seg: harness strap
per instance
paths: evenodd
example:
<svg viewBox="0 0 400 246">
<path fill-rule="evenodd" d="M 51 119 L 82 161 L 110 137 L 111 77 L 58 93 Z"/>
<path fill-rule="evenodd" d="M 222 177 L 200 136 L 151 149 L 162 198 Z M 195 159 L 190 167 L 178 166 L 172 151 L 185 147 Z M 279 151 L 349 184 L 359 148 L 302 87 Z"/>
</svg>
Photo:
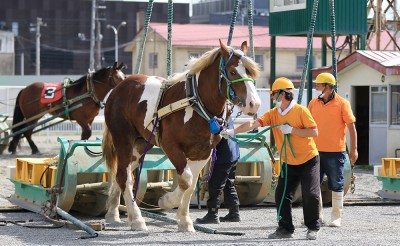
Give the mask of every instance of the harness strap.
<svg viewBox="0 0 400 246">
<path fill-rule="evenodd" d="M 164 80 L 161 85 L 160 89 L 155 106 L 153 111 L 153 113 L 154 111 L 153 120 L 149 122 L 149 123 L 146 127 L 146 129 L 154 129 L 153 131 L 155 142 L 156 140 L 156 145 L 161 147 L 160 144 L 160 140 L 158 132 L 158 126 L 155 127 L 153 123 L 157 117 L 160 121 L 162 117 L 159 114 L 159 110 L 157 110 L 159 106 L 159 105 L 162 100 L 164 96 L 166 91 L 174 84 L 172 82 L 171 84 L 168 80 Z M 163 111 L 163 116 L 165 116 L 165 114 Z M 165 112 L 167 113 L 167 115 L 171 113 Z M 166 107 L 162 108 L 163 109 Z"/>
<path fill-rule="evenodd" d="M 212 118 L 215 117 L 205 108 L 204 104 L 200 98 L 197 87 L 197 84 L 196 75 L 190 75 L 187 79 L 185 83 L 186 83 L 186 96 L 191 98 L 193 103 L 193 109 L 202 117 L 208 121 Z"/>
<path fill-rule="evenodd" d="M 185 98 L 178 101 L 168 105 L 158 110 L 157 112 L 159 119 L 162 119 L 163 117 L 168 115 L 172 113 L 185 108 L 191 105 L 191 102 L 192 98 Z"/>
<path fill-rule="evenodd" d="M 63 102 L 65 109 L 65 114 L 68 120 L 70 120 L 70 116 L 69 112 L 70 114 L 69 107 L 69 102 L 66 96 L 66 90 L 68 86 L 67 87 L 66 82 L 65 80 L 62 86 L 62 90 Z"/>
</svg>

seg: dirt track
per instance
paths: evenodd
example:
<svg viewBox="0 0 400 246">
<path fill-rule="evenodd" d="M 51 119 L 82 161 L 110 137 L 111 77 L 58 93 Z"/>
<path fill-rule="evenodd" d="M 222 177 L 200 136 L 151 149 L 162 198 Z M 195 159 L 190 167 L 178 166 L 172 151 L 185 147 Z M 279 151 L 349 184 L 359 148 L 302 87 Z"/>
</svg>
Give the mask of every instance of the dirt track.
<svg viewBox="0 0 400 246">
<path fill-rule="evenodd" d="M 372 171 L 356 169 L 356 194 L 347 194 L 342 227 L 338 228 L 322 227 L 317 241 L 309 241 L 305 239 L 306 229 L 302 224 L 302 210 L 300 206 L 293 209 L 294 221 L 296 227 L 295 238 L 288 240 L 267 240 L 267 235 L 275 230 L 276 224 L 276 210 L 272 205 L 263 203 L 259 205 L 250 207 L 241 207 L 241 214 L 243 221 L 239 223 L 222 223 L 218 225 L 209 225 L 208 227 L 223 231 L 244 232 L 245 236 L 233 236 L 209 234 L 203 232 L 189 233 L 177 233 L 177 226 L 145 217 L 149 232 L 131 232 L 126 224 L 116 225 L 106 225 L 106 230 L 99 232 L 99 237 L 85 240 L 74 240 L 79 237 L 87 235 L 87 233 L 66 228 L 54 229 L 38 229 L 26 228 L 11 224 L 0 226 L 0 240 L 2 245 L 121 245 L 125 244 L 134 245 L 175 245 L 179 244 L 194 245 L 216 244 L 221 245 L 321 245 L 397 245 L 400 240 L 400 202 L 396 205 L 390 204 L 365 203 L 361 204 L 357 199 L 379 199 L 376 193 L 383 185 L 373 176 Z M 0 184 L 1 188 L 0 201 L 0 206 L 11 206 L 7 199 L 14 191 L 13 184 L 5 178 L 6 172 L 6 166 L 15 164 L 15 156 L 5 155 L 0 156 Z M 20 213 L 12 213 L 0 212 L 0 220 L 20 220 L 33 219 L 35 225 L 48 225 L 47 221 L 40 215 L 28 212 Z M 58 144 L 54 142 L 42 144 L 40 148 L 42 155 L 36 157 L 53 157 L 58 154 Z M 101 217 L 88 217 L 77 214 L 72 214 L 85 222 L 100 222 L 105 220 Z M 191 216 L 193 220 L 205 214 L 206 210 L 191 207 Z M 17 157 L 31 157 L 29 148 L 24 143 Z M 325 208 L 324 212 L 325 218 L 329 218 L 329 208 Z M 165 212 L 169 217 L 174 218 L 174 211 Z M 226 209 L 221 209 L 221 215 L 226 215 Z M 122 219 L 126 221 L 126 216 L 122 214 Z"/>
</svg>

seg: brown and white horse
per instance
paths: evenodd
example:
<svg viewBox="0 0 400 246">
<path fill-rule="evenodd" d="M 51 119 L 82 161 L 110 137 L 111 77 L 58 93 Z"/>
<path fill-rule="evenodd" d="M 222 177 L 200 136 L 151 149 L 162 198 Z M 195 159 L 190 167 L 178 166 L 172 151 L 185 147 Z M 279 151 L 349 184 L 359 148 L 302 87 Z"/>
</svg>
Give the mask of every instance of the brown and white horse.
<svg viewBox="0 0 400 246">
<path fill-rule="evenodd" d="M 133 188 L 134 178 L 131 174 L 138 166 L 145 150 L 147 140 L 152 132 L 152 124 L 156 121 L 154 116 L 171 107 L 171 111 L 161 117 L 156 135 L 150 141 L 150 147 L 156 145 L 160 146 L 173 164 L 177 171 L 178 186 L 173 192 L 169 192 L 159 199 L 159 206 L 164 209 L 178 208 L 177 213 L 178 231 L 194 231 L 193 223 L 189 215 L 189 204 L 199 173 L 210 158 L 212 150 L 222 137 L 211 133 L 208 119 L 214 116 L 221 118 L 228 98 L 245 114 L 254 115 L 259 108 L 260 100 L 254 85 L 254 80 L 258 77 L 259 67 L 253 60 L 244 55 L 247 51 L 247 42 L 243 42 L 240 50 L 235 50 L 225 45 L 220 41 L 220 48 L 216 48 L 205 53 L 199 58 L 192 58 L 189 62 L 187 71 L 174 76 L 168 81 L 159 77 L 140 74 L 129 76 L 113 90 L 107 102 L 105 110 L 105 117 L 106 127 L 103 140 L 103 155 L 112 178 L 108 201 L 108 211 L 105 216 L 108 223 L 120 222 L 118 207 L 122 191 L 128 212 L 128 223 L 132 230 L 147 230 L 144 220 L 133 196 Z M 188 106 L 176 109 L 176 104 L 187 97 L 191 98 Z M 192 76 L 198 77 L 197 82 Z M 192 89 L 195 93 L 188 93 Z M 164 84 L 168 84 L 164 90 Z"/>
</svg>

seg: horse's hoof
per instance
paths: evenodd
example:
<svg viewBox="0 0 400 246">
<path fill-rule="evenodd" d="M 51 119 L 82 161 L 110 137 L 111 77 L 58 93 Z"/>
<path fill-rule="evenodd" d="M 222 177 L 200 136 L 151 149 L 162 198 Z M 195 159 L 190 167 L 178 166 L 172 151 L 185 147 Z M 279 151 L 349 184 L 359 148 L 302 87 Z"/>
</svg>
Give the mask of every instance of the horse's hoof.
<svg viewBox="0 0 400 246">
<path fill-rule="evenodd" d="M 193 226 L 194 225 L 184 224 L 178 224 L 178 231 L 181 232 L 195 232 L 195 230 Z"/>
<path fill-rule="evenodd" d="M 37 155 L 41 154 L 40 151 L 36 150 L 38 151 L 32 151 L 32 155 Z"/>
<path fill-rule="evenodd" d="M 112 224 L 117 223 L 122 223 L 122 222 L 118 216 L 108 216 L 106 215 L 105 217 L 106 223 Z"/>
<path fill-rule="evenodd" d="M 135 221 L 137 222 L 131 223 L 131 230 L 134 231 L 148 231 L 147 227 L 144 221 L 143 222 L 139 221 Z"/>
</svg>

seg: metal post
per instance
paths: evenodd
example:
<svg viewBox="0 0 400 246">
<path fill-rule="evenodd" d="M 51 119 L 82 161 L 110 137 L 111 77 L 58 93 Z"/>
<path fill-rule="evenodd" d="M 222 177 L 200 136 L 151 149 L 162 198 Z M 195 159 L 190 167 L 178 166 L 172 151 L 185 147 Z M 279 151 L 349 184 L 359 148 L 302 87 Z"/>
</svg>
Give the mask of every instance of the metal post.
<svg viewBox="0 0 400 246">
<path fill-rule="evenodd" d="M 101 24 L 100 20 L 97 19 L 96 22 L 97 22 L 96 37 L 97 46 L 96 53 L 96 60 L 95 64 L 96 70 L 101 69 L 102 65 L 101 45 L 102 38 L 101 33 Z"/>
<path fill-rule="evenodd" d="M 94 57 L 95 39 L 95 27 L 96 9 L 96 0 L 92 0 L 92 13 L 91 26 L 91 30 L 90 47 L 90 65 L 89 70 L 94 71 Z"/>
<path fill-rule="evenodd" d="M 21 75 L 24 75 L 24 54 L 22 51 L 21 56 Z"/>
<path fill-rule="evenodd" d="M 116 27 L 114 26 L 109 24 L 108 23 L 107 28 L 111 28 L 114 32 L 115 38 L 115 61 L 118 62 L 118 36 L 119 28 L 122 26 L 126 26 L 127 22 L 123 21 Z"/>
<path fill-rule="evenodd" d="M 44 24 L 41 17 L 37 17 L 36 30 L 36 75 L 40 75 L 40 39 L 41 35 L 40 30 L 40 26 L 46 26 L 45 22 Z"/>
</svg>

